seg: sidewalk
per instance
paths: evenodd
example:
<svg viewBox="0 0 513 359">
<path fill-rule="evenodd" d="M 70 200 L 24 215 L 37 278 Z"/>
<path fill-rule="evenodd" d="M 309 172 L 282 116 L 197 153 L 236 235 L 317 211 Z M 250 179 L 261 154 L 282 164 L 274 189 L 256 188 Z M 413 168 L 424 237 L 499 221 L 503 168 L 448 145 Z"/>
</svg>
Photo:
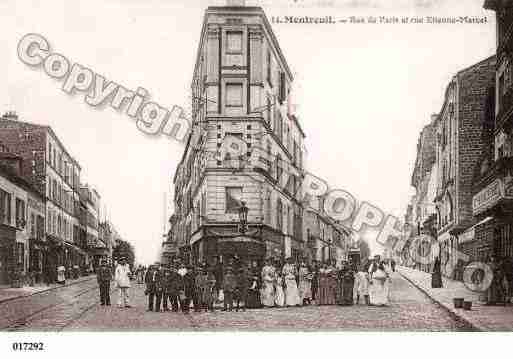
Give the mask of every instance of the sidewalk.
<svg viewBox="0 0 513 359">
<path fill-rule="evenodd" d="M 395 270 L 438 304 L 446 308 L 447 310 L 460 319 L 467 322 L 477 329 L 483 331 L 513 331 L 513 306 L 487 306 L 479 300 L 479 294 L 470 290 L 461 282 L 443 278 L 443 288 L 431 288 L 431 274 L 421 271 L 405 267 L 398 266 Z M 472 309 L 469 311 L 462 309 L 455 309 L 453 302 L 454 297 L 461 297 L 472 302 Z"/>
<path fill-rule="evenodd" d="M 12 288 L 9 286 L 0 286 L 0 304 L 8 301 L 23 297 L 34 295 L 34 294 L 43 292 L 62 287 L 66 287 L 69 286 L 94 279 L 96 279 L 96 275 L 88 275 L 90 276 L 81 277 L 77 279 L 70 280 L 66 280 L 66 284 L 64 285 L 54 283 L 48 286 L 44 284 L 38 285 L 31 287 L 26 286 L 21 288 Z"/>
</svg>

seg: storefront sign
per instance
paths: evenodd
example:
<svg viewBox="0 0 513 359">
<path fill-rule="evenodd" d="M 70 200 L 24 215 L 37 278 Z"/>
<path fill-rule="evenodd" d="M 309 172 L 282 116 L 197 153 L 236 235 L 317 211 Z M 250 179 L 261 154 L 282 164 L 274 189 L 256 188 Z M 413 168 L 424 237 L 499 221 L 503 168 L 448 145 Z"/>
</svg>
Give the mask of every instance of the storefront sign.
<svg viewBox="0 0 513 359">
<path fill-rule="evenodd" d="M 468 229 L 459 236 L 459 243 L 463 243 L 472 241 L 475 237 L 475 227 L 473 226 L 472 228 Z"/>
<path fill-rule="evenodd" d="M 504 198 L 504 188 L 501 179 L 497 179 L 473 197 L 473 214 L 475 215 L 480 213 L 487 209 L 493 207 L 500 199 Z"/>
</svg>

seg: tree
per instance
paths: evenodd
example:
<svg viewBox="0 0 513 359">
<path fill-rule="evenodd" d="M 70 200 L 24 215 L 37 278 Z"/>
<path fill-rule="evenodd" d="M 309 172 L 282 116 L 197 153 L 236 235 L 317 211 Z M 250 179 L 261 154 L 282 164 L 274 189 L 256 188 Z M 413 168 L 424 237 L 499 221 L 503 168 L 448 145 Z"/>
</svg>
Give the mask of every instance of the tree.
<svg viewBox="0 0 513 359">
<path fill-rule="evenodd" d="M 113 260 L 119 260 L 119 258 L 124 257 L 127 259 L 127 263 L 133 268 L 135 260 L 135 252 L 133 246 L 128 242 L 122 240 L 118 240 L 115 247 L 113 249 L 113 255 L 112 253 Z"/>
</svg>

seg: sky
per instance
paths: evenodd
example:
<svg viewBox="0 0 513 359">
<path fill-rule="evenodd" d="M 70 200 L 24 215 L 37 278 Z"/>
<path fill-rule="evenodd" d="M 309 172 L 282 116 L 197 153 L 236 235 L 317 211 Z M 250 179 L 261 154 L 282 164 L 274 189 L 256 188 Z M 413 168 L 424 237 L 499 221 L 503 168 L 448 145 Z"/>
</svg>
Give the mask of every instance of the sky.
<svg viewBox="0 0 513 359">
<path fill-rule="evenodd" d="M 297 105 L 297 113 L 306 136 L 308 170 L 327 181 L 331 187 L 348 191 L 359 200 L 370 202 L 387 213 L 402 217 L 413 190 L 410 183 L 419 131 L 441 107 L 445 88 L 455 73 L 493 54 L 495 50 L 495 13 L 482 9 L 483 0 L 256 0 L 248 1 L 246 5 L 261 5 L 269 16 L 333 16 L 338 19 L 352 16 L 443 17 L 454 16 L 487 17 L 486 24 L 273 24 L 273 29 L 294 75 L 294 101 Z M 85 103 L 83 93 L 67 94 L 61 90 L 62 81 L 49 77 L 42 68 L 31 68 L 18 59 L 16 52 L 18 42 L 27 33 L 41 34 L 49 41 L 52 51 L 63 55 L 73 63 L 79 63 L 130 89 L 142 87 L 148 90 L 151 100 L 170 109 L 176 104 L 190 110 L 190 86 L 204 11 L 208 5 L 224 5 L 224 0 L 101 0 L 73 1 L 3 0 L 0 4 L 0 77 L 5 85 L 0 87 L 0 111 L 15 110 L 24 121 L 51 125 L 72 156 L 82 165 L 82 181 L 96 187 L 102 199 L 102 217 L 112 221 L 121 235 L 135 246 L 137 260 L 145 264 L 156 260 L 162 243 L 165 219 L 172 213 L 172 178 L 183 151 L 183 144 L 163 136 L 149 136 L 140 132 L 130 117 L 109 107 L 94 108 Z"/>
</svg>

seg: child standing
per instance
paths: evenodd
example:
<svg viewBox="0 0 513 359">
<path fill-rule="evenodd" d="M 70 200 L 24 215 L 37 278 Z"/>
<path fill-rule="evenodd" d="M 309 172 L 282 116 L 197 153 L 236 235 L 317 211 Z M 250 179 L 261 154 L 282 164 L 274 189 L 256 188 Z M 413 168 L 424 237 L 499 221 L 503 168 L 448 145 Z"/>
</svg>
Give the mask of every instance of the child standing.
<svg viewBox="0 0 513 359">
<path fill-rule="evenodd" d="M 233 269 L 230 267 L 228 267 L 224 276 L 223 282 L 224 302 L 224 306 L 223 311 L 233 311 L 233 294 L 237 287 L 237 282 L 236 277 L 233 273 Z"/>
<path fill-rule="evenodd" d="M 356 300 L 356 304 L 359 304 L 360 297 L 363 296 L 365 305 L 369 305 L 369 274 L 365 271 L 364 270 L 363 266 L 360 266 L 359 270 L 356 275 L 355 278 Z"/>
</svg>

